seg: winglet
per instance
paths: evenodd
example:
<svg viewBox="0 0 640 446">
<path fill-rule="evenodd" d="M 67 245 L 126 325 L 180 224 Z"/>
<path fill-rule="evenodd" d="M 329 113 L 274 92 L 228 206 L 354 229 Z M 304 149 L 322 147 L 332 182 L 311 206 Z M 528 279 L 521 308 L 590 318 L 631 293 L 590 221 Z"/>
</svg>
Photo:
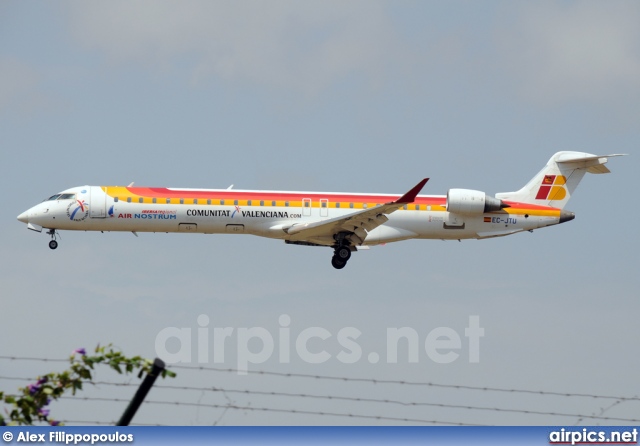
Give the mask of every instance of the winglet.
<svg viewBox="0 0 640 446">
<path fill-rule="evenodd" d="M 393 203 L 400 204 L 410 203 L 414 202 L 416 197 L 423 187 L 428 182 L 429 178 L 426 178 L 421 181 L 409 191 Z"/>
</svg>

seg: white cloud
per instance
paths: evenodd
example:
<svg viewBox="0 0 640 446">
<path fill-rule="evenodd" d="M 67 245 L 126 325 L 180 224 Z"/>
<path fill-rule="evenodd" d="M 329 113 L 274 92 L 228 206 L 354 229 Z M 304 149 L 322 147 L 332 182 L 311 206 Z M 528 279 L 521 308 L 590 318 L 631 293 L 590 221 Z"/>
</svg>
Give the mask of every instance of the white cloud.
<svg viewBox="0 0 640 446">
<path fill-rule="evenodd" d="M 552 105 L 574 100 L 598 103 L 616 101 L 640 94 L 640 3 L 634 2 L 557 2 L 527 3 L 515 21 L 515 27 L 502 36 L 507 51 L 502 55 L 504 64 L 512 68 L 517 82 L 526 98 L 542 105 Z"/>
<path fill-rule="evenodd" d="M 329 84 L 355 73 L 362 74 L 375 83 L 393 53 L 393 32 L 380 1 L 351 1 L 297 2 L 292 0 L 215 2 L 197 0 L 176 2 L 141 0 L 142 1 L 82 2 L 74 3 L 71 9 L 72 33 L 83 46 L 106 53 L 111 61 L 120 63 L 136 61 L 162 68 L 172 68 L 186 63 L 194 81 L 199 82 L 213 76 L 232 81 L 248 81 L 271 86 L 286 87 L 313 94 Z"/>
</svg>

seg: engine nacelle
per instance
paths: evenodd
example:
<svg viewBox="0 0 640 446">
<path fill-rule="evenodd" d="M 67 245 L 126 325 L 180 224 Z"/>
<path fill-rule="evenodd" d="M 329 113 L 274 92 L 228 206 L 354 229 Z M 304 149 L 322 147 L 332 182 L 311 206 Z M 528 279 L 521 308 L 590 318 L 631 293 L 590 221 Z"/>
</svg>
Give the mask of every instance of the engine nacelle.
<svg viewBox="0 0 640 446">
<path fill-rule="evenodd" d="M 452 213 L 463 214 L 485 214 L 483 213 L 498 211 L 509 206 L 499 199 L 487 195 L 483 192 L 474 190 L 460 189 L 449 189 L 447 193 L 447 211 Z"/>
</svg>

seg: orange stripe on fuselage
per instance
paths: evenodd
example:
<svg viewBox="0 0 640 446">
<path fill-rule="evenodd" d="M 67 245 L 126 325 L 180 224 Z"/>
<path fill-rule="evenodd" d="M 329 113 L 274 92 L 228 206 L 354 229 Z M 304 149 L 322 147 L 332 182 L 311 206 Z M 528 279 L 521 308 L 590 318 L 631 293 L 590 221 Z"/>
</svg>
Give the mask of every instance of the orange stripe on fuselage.
<svg viewBox="0 0 640 446">
<path fill-rule="evenodd" d="M 534 216 L 542 216 L 559 217 L 561 210 L 558 208 L 546 206 L 537 205 L 526 203 L 515 202 L 509 201 L 505 201 L 506 205 L 507 204 L 511 206 L 502 210 L 509 214 L 516 214 L 521 215 L 526 214 Z"/>
<path fill-rule="evenodd" d="M 310 192 L 290 192 L 215 190 L 179 190 L 163 188 L 108 186 L 103 188 L 109 196 L 125 200 L 130 197 L 135 203 L 141 196 L 148 204 L 152 198 L 163 199 L 193 199 L 232 200 L 246 201 L 251 200 L 258 201 L 263 200 L 267 202 L 272 201 L 282 202 L 288 201 L 297 206 L 302 206 L 302 199 L 311 199 L 313 207 L 319 207 L 319 200 L 328 200 L 330 204 L 341 203 L 365 203 L 369 205 L 382 204 L 397 200 L 402 195 L 387 195 L 345 194 Z M 509 214 L 559 217 L 560 209 L 552 207 L 519 202 L 505 201 L 511 206 L 500 211 Z M 420 211 L 427 211 L 426 206 L 433 206 L 430 211 L 446 211 L 446 196 L 418 196 L 412 204 L 422 205 Z M 205 203 L 197 203 L 201 205 Z"/>
</svg>

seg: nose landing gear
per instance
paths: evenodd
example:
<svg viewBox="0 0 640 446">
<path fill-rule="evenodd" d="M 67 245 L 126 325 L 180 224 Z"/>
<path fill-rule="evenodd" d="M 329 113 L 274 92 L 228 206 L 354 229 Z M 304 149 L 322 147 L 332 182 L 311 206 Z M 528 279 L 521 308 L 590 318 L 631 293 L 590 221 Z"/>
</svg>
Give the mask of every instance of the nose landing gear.
<svg viewBox="0 0 640 446">
<path fill-rule="evenodd" d="M 46 232 L 51 236 L 52 240 L 49 243 L 49 248 L 53 250 L 57 248 L 58 247 L 58 243 L 56 240 L 58 235 L 59 235 L 55 229 L 48 229 L 50 230 Z"/>
</svg>

